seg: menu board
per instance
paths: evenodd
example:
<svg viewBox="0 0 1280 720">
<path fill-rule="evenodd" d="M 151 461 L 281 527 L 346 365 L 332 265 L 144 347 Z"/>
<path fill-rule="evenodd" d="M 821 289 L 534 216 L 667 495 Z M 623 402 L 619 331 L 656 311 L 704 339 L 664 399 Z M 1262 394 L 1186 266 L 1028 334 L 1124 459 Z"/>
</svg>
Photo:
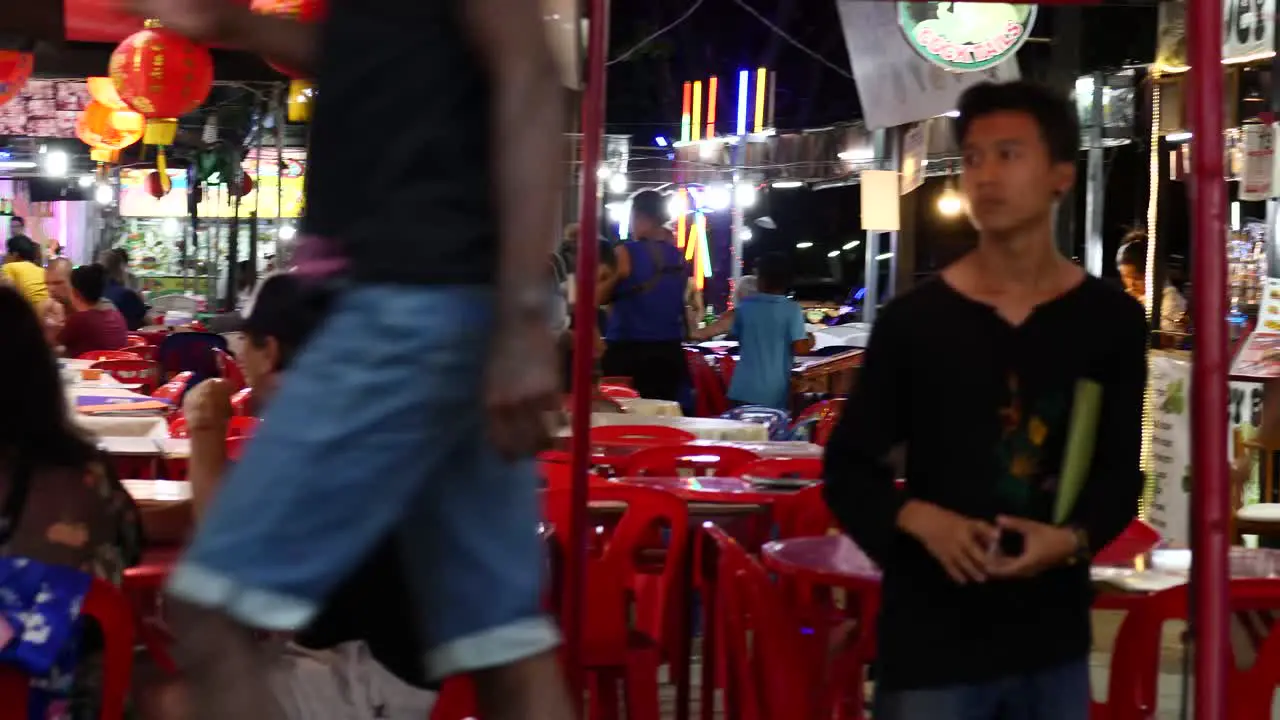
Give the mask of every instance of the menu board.
<svg viewBox="0 0 1280 720">
<path fill-rule="evenodd" d="M 8 135 L 44 138 L 76 138 L 76 123 L 82 111 L 91 100 L 85 82 L 72 81 L 30 80 L 21 92 L 13 99 L 0 107 L 0 135 Z"/>
<path fill-rule="evenodd" d="M 1189 541 L 1188 512 L 1191 477 L 1190 450 L 1190 416 L 1191 382 L 1190 363 L 1185 359 L 1165 353 L 1152 353 L 1150 387 L 1153 394 L 1154 420 L 1151 441 L 1151 471 L 1154 488 L 1148 520 L 1172 545 L 1186 545 Z"/>
</svg>

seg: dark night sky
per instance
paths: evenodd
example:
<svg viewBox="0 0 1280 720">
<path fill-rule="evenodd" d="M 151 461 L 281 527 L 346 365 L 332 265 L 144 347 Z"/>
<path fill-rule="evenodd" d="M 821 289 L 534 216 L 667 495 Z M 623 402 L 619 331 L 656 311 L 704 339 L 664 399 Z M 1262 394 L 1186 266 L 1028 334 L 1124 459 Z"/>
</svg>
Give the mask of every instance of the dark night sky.
<svg viewBox="0 0 1280 720">
<path fill-rule="evenodd" d="M 776 123 L 780 130 L 814 127 L 859 119 L 860 109 L 855 83 L 792 46 L 730 0 L 707 0 L 691 17 L 629 59 L 608 67 L 607 131 L 633 135 L 633 146 L 651 145 L 655 135 L 670 136 L 678 130 L 682 82 L 712 75 L 730 79 L 738 69 L 766 66 L 778 72 Z M 768 213 L 779 226 L 775 231 L 757 229 L 746 250 L 748 260 L 768 250 L 790 253 L 800 279 L 811 282 L 825 277 L 841 288 L 861 284 L 862 246 L 831 261 L 826 254 L 861 236 L 857 187 L 816 191 L 767 191 L 756 213 Z M 1154 54 L 1157 12 L 1154 4 L 1146 7 L 1095 6 L 1083 10 L 1080 72 L 1151 61 Z M 743 0 L 791 36 L 847 72 L 849 61 L 834 0 Z M 1124 151 L 1114 151 L 1106 217 L 1108 246 L 1144 211 L 1146 199 L 1145 155 L 1135 145 Z M 646 36 L 687 12 L 691 0 L 615 0 L 611 29 L 611 57 L 617 57 Z M 945 181 L 934 178 L 922 189 L 917 211 L 918 232 L 933 237 L 935 250 L 920 254 L 920 271 L 937 270 L 972 241 L 972 232 L 963 219 L 941 220 L 931 208 Z M 1041 78 L 1048 67 L 1049 43 L 1029 43 L 1018 53 L 1024 77 Z M 1054 35 L 1055 8 L 1042 6 L 1033 36 L 1048 39 Z M 798 250 L 793 245 L 804 240 L 815 243 L 812 249 Z"/>
</svg>

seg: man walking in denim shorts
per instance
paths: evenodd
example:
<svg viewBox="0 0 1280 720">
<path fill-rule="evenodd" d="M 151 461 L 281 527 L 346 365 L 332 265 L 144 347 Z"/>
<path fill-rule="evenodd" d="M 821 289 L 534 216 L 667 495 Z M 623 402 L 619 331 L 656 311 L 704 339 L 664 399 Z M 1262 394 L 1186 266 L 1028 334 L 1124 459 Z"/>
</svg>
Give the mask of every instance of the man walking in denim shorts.
<svg viewBox="0 0 1280 720">
<path fill-rule="evenodd" d="M 308 173 L 306 233 L 338 252 L 343 286 L 327 321 L 298 357 L 243 459 L 223 487 L 171 581 L 195 716 L 220 720 L 275 717 L 249 629 L 288 631 L 306 626 L 335 588 L 389 532 L 399 533 L 430 679 L 471 672 L 485 718 L 559 720 L 573 716 L 553 653 L 559 636 L 539 607 L 543 564 L 534 528 L 539 517 L 533 454 L 546 440 L 543 413 L 555 407 L 558 389 L 553 340 L 547 327 L 547 282 L 536 272 L 553 248 L 562 166 L 561 92 L 534 0 L 330 0 L 327 20 L 318 27 L 249 13 L 227 0 L 133 0 L 136 11 L 197 39 L 260 53 L 283 67 L 314 70 L 318 85 Z"/>
</svg>

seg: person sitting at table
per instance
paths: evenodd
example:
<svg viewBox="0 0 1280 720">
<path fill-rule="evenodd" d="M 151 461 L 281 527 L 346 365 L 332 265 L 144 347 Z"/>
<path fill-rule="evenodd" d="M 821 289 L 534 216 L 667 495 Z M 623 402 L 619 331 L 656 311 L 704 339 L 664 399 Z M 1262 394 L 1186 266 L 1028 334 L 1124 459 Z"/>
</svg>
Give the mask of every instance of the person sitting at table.
<svg viewBox="0 0 1280 720">
<path fill-rule="evenodd" d="M 124 318 L 129 331 L 136 330 L 144 326 L 147 307 L 140 294 L 133 288 L 128 267 L 129 256 L 123 248 L 113 248 L 102 253 L 99 260 L 106 272 L 106 284 L 104 290 L 104 297 L 112 302 Z"/>
<path fill-rule="evenodd" d="M 49 296 L 44 277 L 44 272 L 40 265 L 40 257 L 38 247 L 30 238 L 21 235 L 8 238 L 3 265 L 0 265 L 0 283 L 12 285 L 26 299 L 30 306 L 38 310 L 40 306 Z"/>
<path fill-rule="evenodd" d="M 615 248 L 616 270 L 600 284 L 598 296 L 601 305 L 612 304 L 605 335 L 606 347 L 602 360 L 603 375 L 632 378 L 635 389 L 645 398 L 678 400 L 681 387 L 688 375 L 682 344 L 686 334 L 686 288 L 690 268 L 666 227 L 666 198 L 655 190 L 642 190 L 631 197 L 633 240 Z"/>
<path fill-rule="evenodd" d="M 27 300 L 11 288 L 0 287 L 0 328 L 4 328 L 4 352 L 0 353 L 0 375 L 22 379 L 6 388 L 6 411 L 0 414 L 0 509 L 5 518 L 0 527 L 12 528 L 0 541 L 0 556 L 25 558 L 52 565 L 69 566 L 111 583 L 120 584 L 124 570 L 138 562 L 143 548 L 139 510 L 93 443 L 72 425 L 57 363 Z M 96 659 L 103 643 L 96 627 L 88 627 L 82 639 L 70 695 L 71 717 L 97 716 L 94 709 L 100 665 Z M 54 700 L 46 692 L 44 701 Z"/>
<path fill-rule="evenodd" d="M 791 273 L 786 257 L 771 252 L 758 260 L 756 278 L 757 292 L 741 300 L 733 312 L 729 327 L 732 335 L 738 338 L 740 357 L 728 389 L 728 397 L 732 402 L 742 405 L 755 405 L 785 410 L 790 406 L 791 373 L 794 354 L 807 354 L 813 348 L 813 339 L 806 331 L 801 307 L 786 296 L 791 280 Z M 700 339 L 708 339 L 722 333 L 724 326 L 719 320 L 693 336 Z"/>
<path fill-rule="evenodd" d="M 117 350 L 126 346 L 128 335 L 127 322 L 110 301 L 104 298 L 106 283 L 106 270 L 100 265 L 94 264 L 75 268 L 71 274 L 71 304 L 74 311 L 66 320 L 61 339 L 65 357 L 75 358 L 87 352 L 102 350 Z"/>
<path fill-rule="evenodd" d="M 382 715 L 375 707 L 355 708 L 355 716 L 420 720 L 428 716 L 438 688 L 425 682 L 426 672 L 416 635 L 409 631 L 414 621 L 396 538 L 388 538 L 339 588 L 315 622 L 292 639 L 295 647 L 283 655 L 272 685 L 289 718 L 312 718 L 314 711 L 327 705 L 350 708 L 362 698 L 344 694 L 346 679 L 358 677 L 371 690 L 366 699 L 384 705 Z M 270 400 L 287 368 L 327 314 L 327 298 L 303 284 L 295 275 L 280 274 L 265 277 L 247 306 L 242 330 L 247 338 L 241 355 L 247 382 L 260 409 Z M 215 501 L 216 490 L 227 468 L 225 436 L 231 415 L 231 388 L 224 380 L 210 379 L 190 390 L 183 403 L 191 442 L 189 474 L 197 517 Z"/>
<path fill-rule="evenodd" d="M 70 304 L 70 275 L 72 268 L 71 262 L 66 258 L 56 257 L 49 262 L 44 272 L 45 283 L 49 296 L 38 308 L 38 313 L 45 331 L 46 339 L 57 352 L 61 352 L 60 339 L 67 317 L 72 311 Z"/>
<path fill-rule="evenodd" d="M 1116 258 L 1116 263 L 1125 292 L 1141 303 L 1145 303 L 1148 242 L 1146 234 L 1139 230 L 1128 232 L 1124 237 Z M 1165 332 L 1186 332 L 1188 325 L 1188 305 L 1186 300 L 1172 284 L 1165 282 L 1162 289 L 1159 308 L 1160 312 L 1160 331 Z"/>
</svg>

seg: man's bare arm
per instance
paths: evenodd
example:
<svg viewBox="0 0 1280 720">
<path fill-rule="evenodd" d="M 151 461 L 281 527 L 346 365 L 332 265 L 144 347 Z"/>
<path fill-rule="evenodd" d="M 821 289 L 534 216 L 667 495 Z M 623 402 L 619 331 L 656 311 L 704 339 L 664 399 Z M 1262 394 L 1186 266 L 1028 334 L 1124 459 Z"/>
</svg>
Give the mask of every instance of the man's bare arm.
<svg viewBox="0 0 1280 720">
<path fill-rule="evenodd" d="M 493 80 L 492 159 L 496 166 L 495 182 L 501 249 L 499 272 L 500 323 L 507 323 L 528 312 L 529 298 L 546 285 L 544 276 L 531 269 L 543 267 L 556 242 L 554 229 L 563 180 L 563 98 L 554 61 L 547 45 L 538 3 L 527 0 L 465 0 L 466 26 Z"/>
</svg>

